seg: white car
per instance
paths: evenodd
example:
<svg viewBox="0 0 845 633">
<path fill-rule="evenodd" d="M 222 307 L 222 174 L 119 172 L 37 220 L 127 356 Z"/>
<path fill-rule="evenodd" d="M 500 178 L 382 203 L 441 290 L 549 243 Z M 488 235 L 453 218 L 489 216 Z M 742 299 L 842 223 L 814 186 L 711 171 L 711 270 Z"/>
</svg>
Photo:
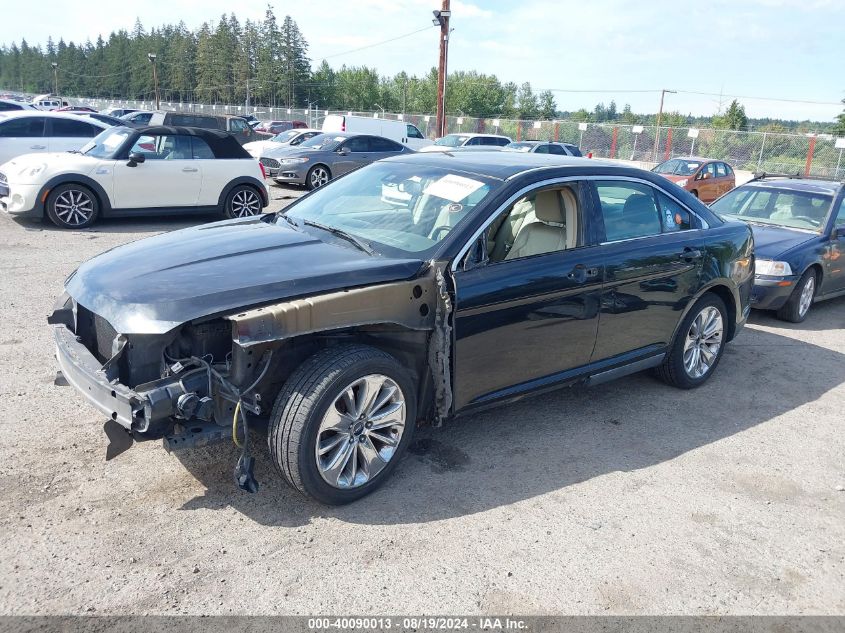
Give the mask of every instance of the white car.
<svg viewBox="0 0 845 633">
<path fill-rule="evenodd" d="M 35 110 L 19 110 L 15 111 L 0 112 L 0 164 L 23 154 L 41 152 L 61 152 L 79 149 L 109 126 L 97 120 L 82 118 L 72 114 L 46 112 Z"/>
<path fill-rule="evenodd" d="M 11 111 L 30 110 L 28 111 L 39 110 L 34 105 L 24 102 L 5 99 L 0 99 L 0 111 L 6 112 L 7 111 Z"/>
<path fill-rule="evenodd" d="M 282 132 L 266 140 L 256 141 L 247 143 L 243 146 L 254 158 L 259 159 L 268 150 L 287 147 L 294 147 L 311 138 L 323 132 L 319 130 L 307 128 L 302 129 L 294 129 Z"/>
<path fill-rule="evenodd" d="M 68 102 L 58 97 L 48 94 L 46 94 L 37 96 L 32 99 L 31 104 L 37 109 L 44 111 L 49 111 L 56 110 L 62 107 L 69 105 Z"/>
<path fill-rule="evenodd" d="M 0 165 L 0 208 L 20 216 L 40 218 L 46 216 L 59 227 L 76 229 L 90 226 L 100 217 L 222 212 L 228 219 L 256 215 L 269 204 L 269 197 L 262 166 L 244 150 L 233 136 L 222 131 L 180 127 L 111 127 L 74 153 L 27 154 Z"/>
<path fill-rule="evenodd" d="M 419 150 L 423 152 L 438 151 L 448 151 L 455 148 L 462 147 L 487 146 L 488 147 L 503 147 L 512 142 L 510 138 L 505 136 L 499 135 L 475 133 L 456 133 L 452 134 L 448 134 L 436 140 L 433 144 Z"/>
</svg>

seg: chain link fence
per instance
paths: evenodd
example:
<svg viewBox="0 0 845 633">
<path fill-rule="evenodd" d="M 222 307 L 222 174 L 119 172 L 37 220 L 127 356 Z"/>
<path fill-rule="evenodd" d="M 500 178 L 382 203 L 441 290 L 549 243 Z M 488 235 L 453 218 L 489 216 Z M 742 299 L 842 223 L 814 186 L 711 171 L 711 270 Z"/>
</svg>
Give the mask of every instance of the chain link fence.
<svg viewBox="0 0 845 633">
<path fill-rule="evenodd" d="M 801 174 L 837 179 L 845 177 L 845 163 L 843 159 L 845 140 L 822 134 L 816 135 L 679 127 L 662 127 L 608 123 L 581 123 L 569 120 L 538 121 L 447 116 L 447 133 L 489 133 L 505 135 L 514 140 L 541 140 L 565 142 L 577 145 L 584 155 L 637 162 L 649 167 L 674 157 L 699 156 L 724 160 L 736 169 L 758 172 Z M 251 114 L 262 120 L 302 120 L 311 127 L 320 128 L 326 115 L 333 114 L 399 119 L 415 125 L 427 138 L 435 138 L 436 117 L 432 115 L 352 111 L 333 111 L 298 108 L 164 102 L 159 106 L 166 110 L 212 114 L 242 115 Z M 98 109 L 109 107 L 154 108 L 152 101 L 121 101 L 92 99 L 84 102 Z"/>
</svg>

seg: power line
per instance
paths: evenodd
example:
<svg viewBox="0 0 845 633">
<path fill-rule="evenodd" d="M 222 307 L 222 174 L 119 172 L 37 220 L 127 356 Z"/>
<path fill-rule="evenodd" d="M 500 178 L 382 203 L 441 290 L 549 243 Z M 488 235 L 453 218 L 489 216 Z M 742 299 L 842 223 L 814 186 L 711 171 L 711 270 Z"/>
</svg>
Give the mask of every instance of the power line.
<svg viewBox="0 0 845 633">
<path fill-rule="evenodd" d="M 315 59 L 319 58 L 320 59 L 325 60 L 353 53 L 375 47 L 402 39 L 406 38 L 425 31 L 431 30 L 433 26 L 429 26 L 392 38 L 357 48 L 325 56 L 314 56 Z"/>
<path fill-rule="evenodd" d="M 808 100 L 782 98 L 741 95 L 736 95 L 721 93 L 714 93 L 678 90 L 678 94 L 685 94 L 703 96 L 712 96 L 727 97 L 735 99 L 742 99 L 781 102 L 820 105 L 831 105 L 840 106 L 841 102 L 831 102 Z"/>
<path fill-rule="evenodd" d="M 81 74 L 66 70 L 64 67 L 60 67 L 60 70 L 63 75 L 68 75 L 76 77 L 98 79 L 128 74 L 143 67 L 140 65 L 138 66 L 126 68 L 118 72 L 98 75 Z"/>
</svg>

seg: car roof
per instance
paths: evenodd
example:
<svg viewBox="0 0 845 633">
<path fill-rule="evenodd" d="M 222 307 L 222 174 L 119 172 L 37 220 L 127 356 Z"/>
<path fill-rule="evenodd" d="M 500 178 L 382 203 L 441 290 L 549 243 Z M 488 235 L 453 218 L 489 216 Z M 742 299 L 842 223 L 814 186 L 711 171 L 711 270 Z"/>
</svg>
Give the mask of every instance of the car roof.
<svg viewBox="0 0 845 633">
<path fill-rule="evenodd" d="M 692 161 L 707 163 L 708 162 L 728 162 L 721 159 L 716 159 L 708 158 L 697 156 L 675 156 L 663 162 L 668 162 L 669 160 Z"/>
<path fill-rule="evenodd" d="M 537 145 L 544 144 L 561 145 L 571 145 L 571 144 L 558 141 L 552 141 L 533 139 L 529 139 L 531 140 L 513 141 L 512 140 L 512 144 L 524 144 Z"/>
<path fill-rule="evenodd" d="M 31 103 L 27 102 L 23 102 L 11 99 L 0 98 L 0 103 L 4 103 L 19 106 L 23 109 L 33 111 L 37 110 Z"/>
<path fill-rule="evenodd" d="M 607 161 L 577 157 L 519 152 L 461 152 L 442 151 L 412 153 L 385 159 L 381 161 L 408 162 L 419 162 L 446 169 L 451 169 L 480 174 L 503 180 L 534 169 L 558 167 L 593 167 L 612 168 L 619 171 L 620 175 L 635 172 L 639 173 L 643 171 Z"/>
<path fill-rule="evenodd" d="M 495 134 L 465 132 L 455 132 L 445 135 L 448 136 L 455 136 L 476 137 L 480 137 L 501 138 L 503 139 L 510 138 L 503 135 Z"/>
<path fill-rule="evenodd" d="M 774 188 L 786 190 L 835 195 L 844 186 L 841 182 L 807 178 L 802 179 L 798 178 L 763 178 L 765 179 L 753 180 L 740 187 Z"/>
<path fill-rule="evenodd" d="M 29 117 L 42 117 L 66 119 L 79 121 L 78 115 L 71 112 L 60 112 L 37 110 L 16 110 L 0 112 L 0 117 L 6 118 Z M 88 122 L 104 128 L 105 129 L 110 126 L 95 119 Z"/>
<path fill-rule="evenodd" d="M 252 158 L 232 134 L 221 130 L 183 126 L 157 126 L 124 127 L 132 132 L 136 132 L 140 135 L 180 135 L 195 136 L 205 141 L 212 150 L 216 158 L 221 159 L 244 158 Z"/>
</svg>

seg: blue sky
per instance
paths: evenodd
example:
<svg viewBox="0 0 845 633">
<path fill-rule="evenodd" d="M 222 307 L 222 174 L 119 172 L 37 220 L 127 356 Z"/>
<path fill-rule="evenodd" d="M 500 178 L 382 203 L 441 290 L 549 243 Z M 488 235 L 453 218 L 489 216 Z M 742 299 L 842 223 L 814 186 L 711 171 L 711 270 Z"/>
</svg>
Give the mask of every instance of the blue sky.
<svg viewBox="0 0 845 633">
<path fill-rule="evenodd" d="M 494 73 L 503 81 L 530 81 L 535 89 L 561 89 L 555 94 L 560 109 L 592 108 L 599 101 L 631 104 L 635 111 L 656 111 L 661 87 L 680 91 L 667 96 L 666 109 L 705 115 L 713 114 L 720 106 L 719 94 L 777 98 L 791 101 L 741 100 L 749 115 L 830 120 L 843 110 L 839 102 L 845 95 L 845 0 L 710 0 L 702 2 L 607 0 L 453 0 L 452 43 L 450 49 L 450 68 Z M 300 3 L 274 2 L 277 17 L 289 13 L 299 24 L 309 42 L 315 65 L 326 55 L 333 66 L 367 64 L 388 75 L 403 70 L 421 75 L 437 63 L 437 31 L 434 27 L 398 41 L 353 53 L 336 55 L 428 26 L 439 0 L 315 0 Z M 140 3 L 111 3 L 107 10 L 81 10 L 77 3 L 43 0 L 18 6 L 0 22 L 0 43 L 25 38 L 31 43 L 44 42 L 48 36 L 80 41 L 121 28 L 130 29 L 138 16 L 146 27 L 183 19 L 190 29 L 235 7 L 240 20 L 262 18 L 265 0 L 242 0 L 235 5 L 229 0 L 146 0 Z M 731 100 L 723 96 L 722 108 Z"/>
</svg>

